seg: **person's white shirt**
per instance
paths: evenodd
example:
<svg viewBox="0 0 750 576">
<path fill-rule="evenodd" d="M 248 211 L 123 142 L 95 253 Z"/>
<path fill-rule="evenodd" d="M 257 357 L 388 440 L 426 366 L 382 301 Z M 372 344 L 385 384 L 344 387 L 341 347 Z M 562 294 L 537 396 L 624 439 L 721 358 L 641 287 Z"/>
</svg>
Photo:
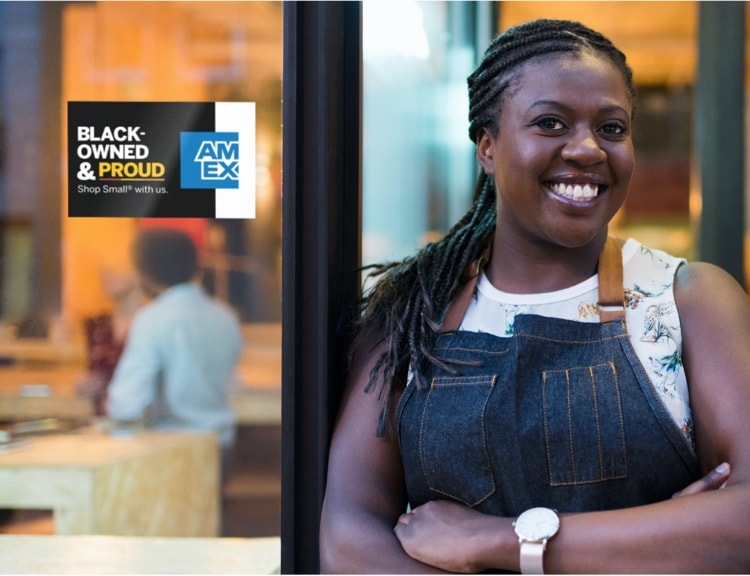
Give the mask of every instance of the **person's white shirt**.
<svg viewBox="0 0 750 576">
<path fill-rule="evenodd" d="M 108 417 L 118 421 L 130 421 L 145 418 L 149 427 L 165 429 L 199 429 L 215 431 L 223 448 L 229 446 L 234 439 L 236 418 L 230 406 L 229 395 L 233 374 L 241 351 L 242 340 L 239 322 L 231 308 L 211 297 L 197 284 L 190 282 L 170 287 L 136 313 L 130 328 L 123 351 L 109 386 L 107 407 Z"/>
</svg>

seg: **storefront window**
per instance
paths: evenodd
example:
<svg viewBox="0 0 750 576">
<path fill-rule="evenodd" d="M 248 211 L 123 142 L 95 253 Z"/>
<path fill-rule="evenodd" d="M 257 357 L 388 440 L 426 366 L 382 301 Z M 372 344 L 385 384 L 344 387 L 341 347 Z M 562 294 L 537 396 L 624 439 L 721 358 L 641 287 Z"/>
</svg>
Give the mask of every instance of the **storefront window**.
<svg viewBox="0 0 750 576">
<path fill-rule="evenodd" d="M 198 247 L 202 284 L 208 293 L 232 307 L 242 323 L 243 349 L 232 388 L 232 405 L 240 420 L 233 473 L 223 491 L 221 536 L 278 536 L 280 529 L 281 241 L 281 162 L 282 2 L 261 2 L 4 2 L 0 4 L 0 359 L 0 400 L 34 391 L 53 398 L 48 415 L 60 419 L 59 406 L 77 397 L 76 386 L 92 357 L 91 341 L 85 327 L 92 318 L 109 317 L 117 334 L 127 334 L 127 321 L 138 307 L 122 295 L 123 287 L 136 288 L 130 250 L 133 238 L 143 227 L 171 227 L 187 232 Z M 67 102 L 255 102 L 255 218 L 74 217 L 68 216 L 67 153 Z M 0 414 L 5 425 L 23 418 L 22 414 Z M 55 531 L 50 517 L 37 529 Z M 12 523 L 0 526 L 0 531 L 15 530 Z"/>
</svg>

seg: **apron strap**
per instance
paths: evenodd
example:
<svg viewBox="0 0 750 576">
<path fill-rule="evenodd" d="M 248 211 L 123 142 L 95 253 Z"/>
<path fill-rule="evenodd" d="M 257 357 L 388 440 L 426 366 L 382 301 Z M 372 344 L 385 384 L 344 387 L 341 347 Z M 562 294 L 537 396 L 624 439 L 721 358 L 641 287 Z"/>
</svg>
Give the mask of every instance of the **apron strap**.
<svg viewBox="0 0 750 576">
<path fill-rule="evenodd" d="M 608 237 L 598 263 L 598 276 L 599 310 L 600 322 L 606 322 L 618 319 L 625 319 L 625 304 L 623 278 L 622 247 L 621 241 L 610 236 Z"/>
<path fill-rule="evenodd" d="M 600 321 L 605 322 L 618 319 L 625 319 L 622 255 L 621 242 L 613 237 L 608 237 L 598 263 L 599 309 Z M 492 243 L 491 239 L 488 246 L 479 258 L 472 263 L 466 273 L 467 281 L 450 303 L 441 323 L 441 331 L 446 332 L 457 330 L 467 310 L 474 293 L 480 273 L 489 259 Z"/>
</svg>

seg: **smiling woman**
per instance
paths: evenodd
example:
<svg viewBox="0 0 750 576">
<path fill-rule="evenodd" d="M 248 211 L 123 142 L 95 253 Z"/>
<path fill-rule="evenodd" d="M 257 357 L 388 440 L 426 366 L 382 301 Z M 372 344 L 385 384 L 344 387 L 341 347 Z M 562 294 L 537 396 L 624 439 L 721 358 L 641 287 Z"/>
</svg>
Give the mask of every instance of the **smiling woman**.
<svg viewBox="0 0 750 576">
<path fill-rule="evenodd" d="M 745 293 L 728 274 L 711 265 L 688 262 L 634 240 L 610 237 L 610 223 L 629 193 L 634 162 L 632 131 L 635 90 L 626 57 L 607 38 L 578 22 L 539 19 L 510 29 L 493 40 L 478 68 L 468 77 L 470 133 L 481 170 L 473 206 L 444 237 L 403 260 L 374 267 L 374 287 L 366 294 L 353 348 L 348 388 L 332 440 L 320 536 L 323 572 L 472 572 L 499 570 L 533 573 L 746 571 L 750 565 L 750 449 L 744 439 L 750 431 L 744 408 L 750 401 L 745 375 L 750 369 L 750 308 Z"/>
</svg>

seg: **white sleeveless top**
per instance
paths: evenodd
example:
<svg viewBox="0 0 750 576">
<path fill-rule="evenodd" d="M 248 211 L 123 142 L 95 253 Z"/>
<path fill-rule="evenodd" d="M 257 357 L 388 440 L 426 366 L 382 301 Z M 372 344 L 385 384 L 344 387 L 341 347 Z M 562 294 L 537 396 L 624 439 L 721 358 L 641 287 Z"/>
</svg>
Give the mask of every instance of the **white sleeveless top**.
<svg viewBox="0 0 750 576">
<path fill-rule="evenodd" d="M 690 411 L 688 387 L 681 357 L 682 342 L 680 321 L 674 299 L 673 290 L 675 271 L 686 260 L 673 257 L 662 251 L 648 248 L 635 240 L 629 238 L 623 246 L 623 276 L 626 304 L 626 321 L 632 344 L 639 359 L 669 413 L 688 441 L 693 446 L 693 424 Z M 594 276 L 574 286 L 554 292 L 533 294 L 515 294 L 497 290 L 482 271 L 477 284 L 477 290 L 468 307 L 460 326 L 461 330 L 490 333 L 502 338 L 513 335 L 515 315 L 530 314 L 584 322 L 598 322 L 598 275 Z"/>
</svg>

